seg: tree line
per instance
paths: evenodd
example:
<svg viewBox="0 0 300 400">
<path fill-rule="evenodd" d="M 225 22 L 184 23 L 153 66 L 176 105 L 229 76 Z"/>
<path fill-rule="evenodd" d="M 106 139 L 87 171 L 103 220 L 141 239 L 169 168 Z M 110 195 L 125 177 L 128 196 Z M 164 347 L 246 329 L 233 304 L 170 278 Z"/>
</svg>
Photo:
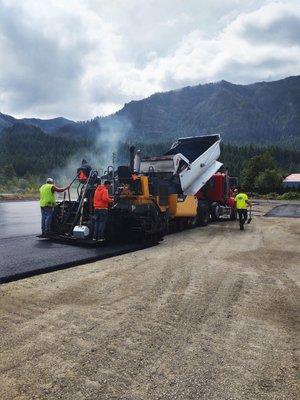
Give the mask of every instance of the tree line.
<svg viewBox="0 0 300 400">
<path fill-rule="evenodd" d="M 129 160 L 129 143 L 125 141 L 116 143 L 115 148 L 102 146 L 93 138 L 71 138 L 45 134 L 40 128 L 19 124 L 6 129 L 0 138 L 0 192 L 19 190 L 36 190 L 50 172 L 66 166 L 75 154 L 79 160 L 87 155 L 91 158 L 90 163 L 94 160 L 100 160 L 104 152 L 116 151 L 118 164 L 127 164 Z M 282 192 L 282 179 L 289 174 L 300 170 L 300 151 L 273 146 L 263 147 L 250 145 L 240 147 L 236 145 L 222 144 L 220 160 L 228 170 L 230 175 L 237 177 L 246 191 L 261 193 Z M 152 156 L 161 155 L 169 149 L 171 143 L 166 141 L 156 142 L 146 142 L 135 143 L 136 149 L 141 149 L 143 156 Z M 106 154 L 106 160 L 110 158 L 110 154 Z M 102 165 L 104 170 L 106 165 Z"/>
</svg>

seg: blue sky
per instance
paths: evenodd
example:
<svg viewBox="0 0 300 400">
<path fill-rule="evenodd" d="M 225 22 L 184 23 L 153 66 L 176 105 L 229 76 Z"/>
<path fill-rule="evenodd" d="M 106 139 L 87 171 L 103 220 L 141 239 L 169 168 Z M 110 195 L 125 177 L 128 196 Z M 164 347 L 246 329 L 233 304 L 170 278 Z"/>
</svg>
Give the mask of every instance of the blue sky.
<svg viewBox="0 0 300 400">
<path fill-rule="evenodd" d="M 63 116 L 78 120 L 111 113 L 121 108 L 126 101 L 142 99 L 157 91 L 164 91 L 224 79 L 236 83 L 250 83 L 263 80 L 274 80 L 300 73 L 300 0 L 275 1 L 261 0 L 93 0 L 0 0 L 0 111 L 17 117 L 30 116 L 45 118 Z"/>
</svg>

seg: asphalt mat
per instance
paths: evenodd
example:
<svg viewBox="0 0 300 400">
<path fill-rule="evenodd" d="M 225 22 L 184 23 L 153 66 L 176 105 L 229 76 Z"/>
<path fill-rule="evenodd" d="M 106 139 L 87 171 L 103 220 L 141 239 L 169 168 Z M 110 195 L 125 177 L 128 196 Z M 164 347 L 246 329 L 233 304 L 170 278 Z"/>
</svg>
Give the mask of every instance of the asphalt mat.
<svg viewBox="0 0 300 400">
<path fill-rule="evenodd" d="M 300 203 L 298 204 L 287 204 L 279 205 L 275 207 L 264 215 L 267 217 L 280 217 L 299 218 L 300 216 Z"/>
<path fill-rule="evenodd" d="M 108 245 L 102 244 L 96 247 L 77 246 L 52 242 L 52 241 L 39 239 L 35 236 L 20 236 L 12 238 L 2 238 L 0 242 L 0 283 L 4 283 L 35 275 L 66 268 L 115 256 L 149 247 L 149 245 L 133 243 Z"/>
</svg>

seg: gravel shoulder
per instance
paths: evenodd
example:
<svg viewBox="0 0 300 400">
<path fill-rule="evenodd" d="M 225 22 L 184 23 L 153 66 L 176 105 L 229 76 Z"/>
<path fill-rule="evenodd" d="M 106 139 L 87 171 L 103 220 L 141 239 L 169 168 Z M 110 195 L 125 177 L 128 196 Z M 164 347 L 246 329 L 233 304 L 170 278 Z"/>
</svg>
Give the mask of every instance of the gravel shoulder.
<svg viewBox="0 0 300 400">
<path fill-rule="evenodd" d="M 225 222 L 168 236 L 159 246 L 81 266 L 0 286 L 0 400 L 64 399 L 137 400 L 171 399 L 248 400 L 297 400 L 300 390 L 297 374 L 299 362 L 298 356 L 300 281 L 299 219 L 262 217 L 271 205 L 255 205 L 253 222 L 241 233 L 237 223 Z"/>
</svg>

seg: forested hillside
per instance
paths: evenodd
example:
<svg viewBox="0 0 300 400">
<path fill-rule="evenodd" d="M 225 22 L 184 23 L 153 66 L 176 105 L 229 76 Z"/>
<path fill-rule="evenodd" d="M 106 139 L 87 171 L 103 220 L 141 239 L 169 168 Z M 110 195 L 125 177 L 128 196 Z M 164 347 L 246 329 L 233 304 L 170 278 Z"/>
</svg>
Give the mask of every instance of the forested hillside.
<svg viewBox="0 0 300 400">
<path fill-rule="evenodd" d="M 157 141 L 164 141 L 171 140 L 179 136 L 190 136 L 211 133 L 220 133 L 224 142 L 241 145 L 248 144 L 257 144 L 280 145 L 286 147 L 300 147 L 300 75 L 272 82 L 262 82 L 249 85 L 237 85 L 225 81 L 185 88 L 163 93 L 157 93 L 143 100 L 130 102 L 114 115 L 104 118 L 97 118 L 89 122 L 65 125 L 58 130 L 58 134 L 87 136 L 105 134 L 110 124 L 117 124 L 121 129 L 122 138 L 132 138 L 136 140 Z"/>
<path fill-rule="evenodd" d="M 17 123 L 36 126 L 48 133 L 56 136 L 84 138 L 106 137 L 113 133 L 122 141 L 166 142 L 181 136 L 191 136 L 212 133 L 217 133 L 221 134 L 223 142 L 241 145 L 249 144 L 278 145 L 291 148 L 300 148 L 300 75 L 272 82 L 261 82 L 248 85 L 239 85 L 224 81 L 184 88 L 167 92 L 157 93 L 145 99 L 128 103 L 121 110 L 114 114 L 106 117 L 97 117 L 89 121 L 75 122 L 62 118 L 57 118 L 46 120 L 27 118 L 19 120 L 7 115 L 0 113 L 0 131 Z"/>
<path fill-rule="evenodd" d="M 42 175 L 54 168 L 61 167 L 65 165 L 69 157 L 77 151 L 79 146 L 83 148 L 87 145 L 86 141 L 80 141 L 68 138 L 60 138 L 51 136 L 44 133 L 40 128 L 19 124 L 6 129 L 1 137 L 0 156 L 0 167 L 9 166 L 12 171 L 18 176 L 23 176 L 27 174 Z"/>
<path fill-rule="evenodd" d="M 129 160 L 129 142 L 119 141 L 114 148 L 109 150 L 91 138 L 85 139 L 80 139 L 47 135 L 40 128 L 19 124 L 5 130 L 1 136 L 0 157 L 0 192 L 21 190 L 36 190 L 49 173 L 60 180 L 63 176 L 67 179 L 72 179 L 76 173 L 76 169 L 80 164 L 82 158 L 86 158 L 96 168 L 100 171 L 106 169 L 108 164 L 111 164 L 111 153 L 107 152 L 111 150 L 117 151 L 117 164 L 126 164 Z M 275 146 L 261 147 L 250 145 L 241 147 L 229 144 L 222 144 L 220 161 L 224 163 L 231 176 L 236 176 L 246 182 L 247 190 L 253 191 L 256 175 L 267 170 L 271 170 L 271 179 L 268 174 L 268 179 L 272 181 L 276 180 L 276 189 L 281 185 L 282 176 L 300 170 L 300 151 L 280 148 Z M 150 143 L 144 142 L 136 142 L 136 148 L 142 149 L 142 156 L 154 156 L 161 155 L 170 148 L 172 141 Z M 248 162 L 256 159 L 256 165 L 254 170 Z M 248 177 L 247 172 L 252 168 L 252 172 Z"/>
</svg>

